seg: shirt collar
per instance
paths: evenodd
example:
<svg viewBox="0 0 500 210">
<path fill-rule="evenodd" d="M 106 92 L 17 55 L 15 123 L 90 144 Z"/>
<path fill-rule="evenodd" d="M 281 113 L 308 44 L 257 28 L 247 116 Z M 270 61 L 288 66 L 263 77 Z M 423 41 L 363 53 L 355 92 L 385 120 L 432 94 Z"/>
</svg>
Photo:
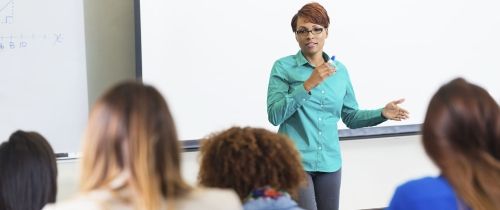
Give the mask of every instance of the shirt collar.
<svg viewBox="0 0 500 210">
<path fill-rule="evenodd" d="M 302 53 L 300 49 L 295 56 L 296 61 L 298 66 L 302 66 L 306 64 L 308 64 L 313 67 L 314 67 L 313 65 L 309 63 Z M 329 55 L 324 52 L 323 51 L 322 56 L 326 63 L 330 58 Z"/>
</svg>

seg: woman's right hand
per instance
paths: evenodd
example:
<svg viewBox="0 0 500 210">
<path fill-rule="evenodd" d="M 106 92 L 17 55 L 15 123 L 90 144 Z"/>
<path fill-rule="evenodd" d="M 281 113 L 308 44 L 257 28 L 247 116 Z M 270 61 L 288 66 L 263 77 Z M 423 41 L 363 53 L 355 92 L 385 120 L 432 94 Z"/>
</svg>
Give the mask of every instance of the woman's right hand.
<svg viewBox="0 0 500 210">
<path fill-rule="evenodd" d="M 317 86 L 327 78 L 335 73 L 336 71 L 335 67 L 330 63 L 326 62 L 321 65 L 316 67 L 313 71 L 313 72 L 310 76 L 304 83 L 304 87 L 308 92 L 310 91 Z"/>
</svg>

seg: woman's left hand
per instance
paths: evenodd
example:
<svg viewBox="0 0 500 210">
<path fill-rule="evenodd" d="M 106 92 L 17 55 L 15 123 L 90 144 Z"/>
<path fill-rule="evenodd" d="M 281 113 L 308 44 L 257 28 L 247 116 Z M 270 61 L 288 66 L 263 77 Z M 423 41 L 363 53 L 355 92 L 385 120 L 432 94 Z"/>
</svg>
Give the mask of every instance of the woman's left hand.
<svg viewBox="0 0 500 210">
<path fill-rule="evenodd" d="M 387 104 L 384 108 L 382 112 L 382 115 L 386 118 L 392 120 L 399 121 L 404 120 L 409 118 L 409 112 L 402 108 L 397 105 L 400 104 L 404 102 L 404 99 L 400 99 L 398 100 L 392 101 Z"/>
</svg>

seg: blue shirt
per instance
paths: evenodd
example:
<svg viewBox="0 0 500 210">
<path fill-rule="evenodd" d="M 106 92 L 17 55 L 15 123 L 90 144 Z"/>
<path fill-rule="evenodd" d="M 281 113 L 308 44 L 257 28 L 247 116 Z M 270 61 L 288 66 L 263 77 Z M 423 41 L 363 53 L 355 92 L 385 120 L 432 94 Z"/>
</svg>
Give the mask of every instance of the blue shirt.
<svg viewBox="0 0 500 210">
<path fill-rule="evenodd" d="M 302 157 L 302 162 L 305 170 L 313 172 L 333 172 L 341 169 L 341 157 L 337 125 L 340 118 L 350 128 L 357 128 L 376 125 L 385 121 L 381 114 L 382 109 L 372 110 L 359 110 L 352 85 L 347 71 L 344 65 L 337 60 L 332 64 L 336 66 L 336 73 L 326 79 L 308 93 L 303 85 L 314 70 L 314 66 L 307 61 L 300 51 L 296 54 L 282 58 L 274 63 L 269 80 L 267 102 L 268 119 L 274 125 L 279 125 L 279 133 L 285 134 L 293 140 Z M 325 62 L 329 60 L 329 56 L 323 52 Z"/>
<path fill-rule="evenodd" d="M 245 210 L 305 210 L 301 208 L 300 208 L 297 203 L 293 200 L 292 200 L 290 196 L 282 196 L 276 199 L 262 197 L 257 199 L 245 202 L 244 201 L 243 208 Z"/>
<path fill-rule="evenodd" d="M 458 199 L 453 189 L 446 180 L 441 176 L 437 177 L 428 177 L 410 181 L 398 187 L 393 197 L 387 210 L 457 210 L 461 205 L 460 209 L 469 209 L 463 202 Z"/>
</svg>

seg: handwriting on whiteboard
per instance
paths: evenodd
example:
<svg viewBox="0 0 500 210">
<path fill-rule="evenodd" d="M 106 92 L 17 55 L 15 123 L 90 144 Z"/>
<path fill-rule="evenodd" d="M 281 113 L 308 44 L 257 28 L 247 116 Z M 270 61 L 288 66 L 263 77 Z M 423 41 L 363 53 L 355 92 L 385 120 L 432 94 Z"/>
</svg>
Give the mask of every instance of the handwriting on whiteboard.
<svg viewBox="0 0 500 210">
<path fill-rule="evenodd" d="M 33 34 L 26 36 L 22 34 L 20 35 L 0 35 L 0 50 L 11 50 L 27 48 L 34 45 L 52 46 L 63 44 L 64 39 L 63 34 L 59 33 L 52 33 L 50 34 L 41 34 L 39 35 Z"/>
</svg>

